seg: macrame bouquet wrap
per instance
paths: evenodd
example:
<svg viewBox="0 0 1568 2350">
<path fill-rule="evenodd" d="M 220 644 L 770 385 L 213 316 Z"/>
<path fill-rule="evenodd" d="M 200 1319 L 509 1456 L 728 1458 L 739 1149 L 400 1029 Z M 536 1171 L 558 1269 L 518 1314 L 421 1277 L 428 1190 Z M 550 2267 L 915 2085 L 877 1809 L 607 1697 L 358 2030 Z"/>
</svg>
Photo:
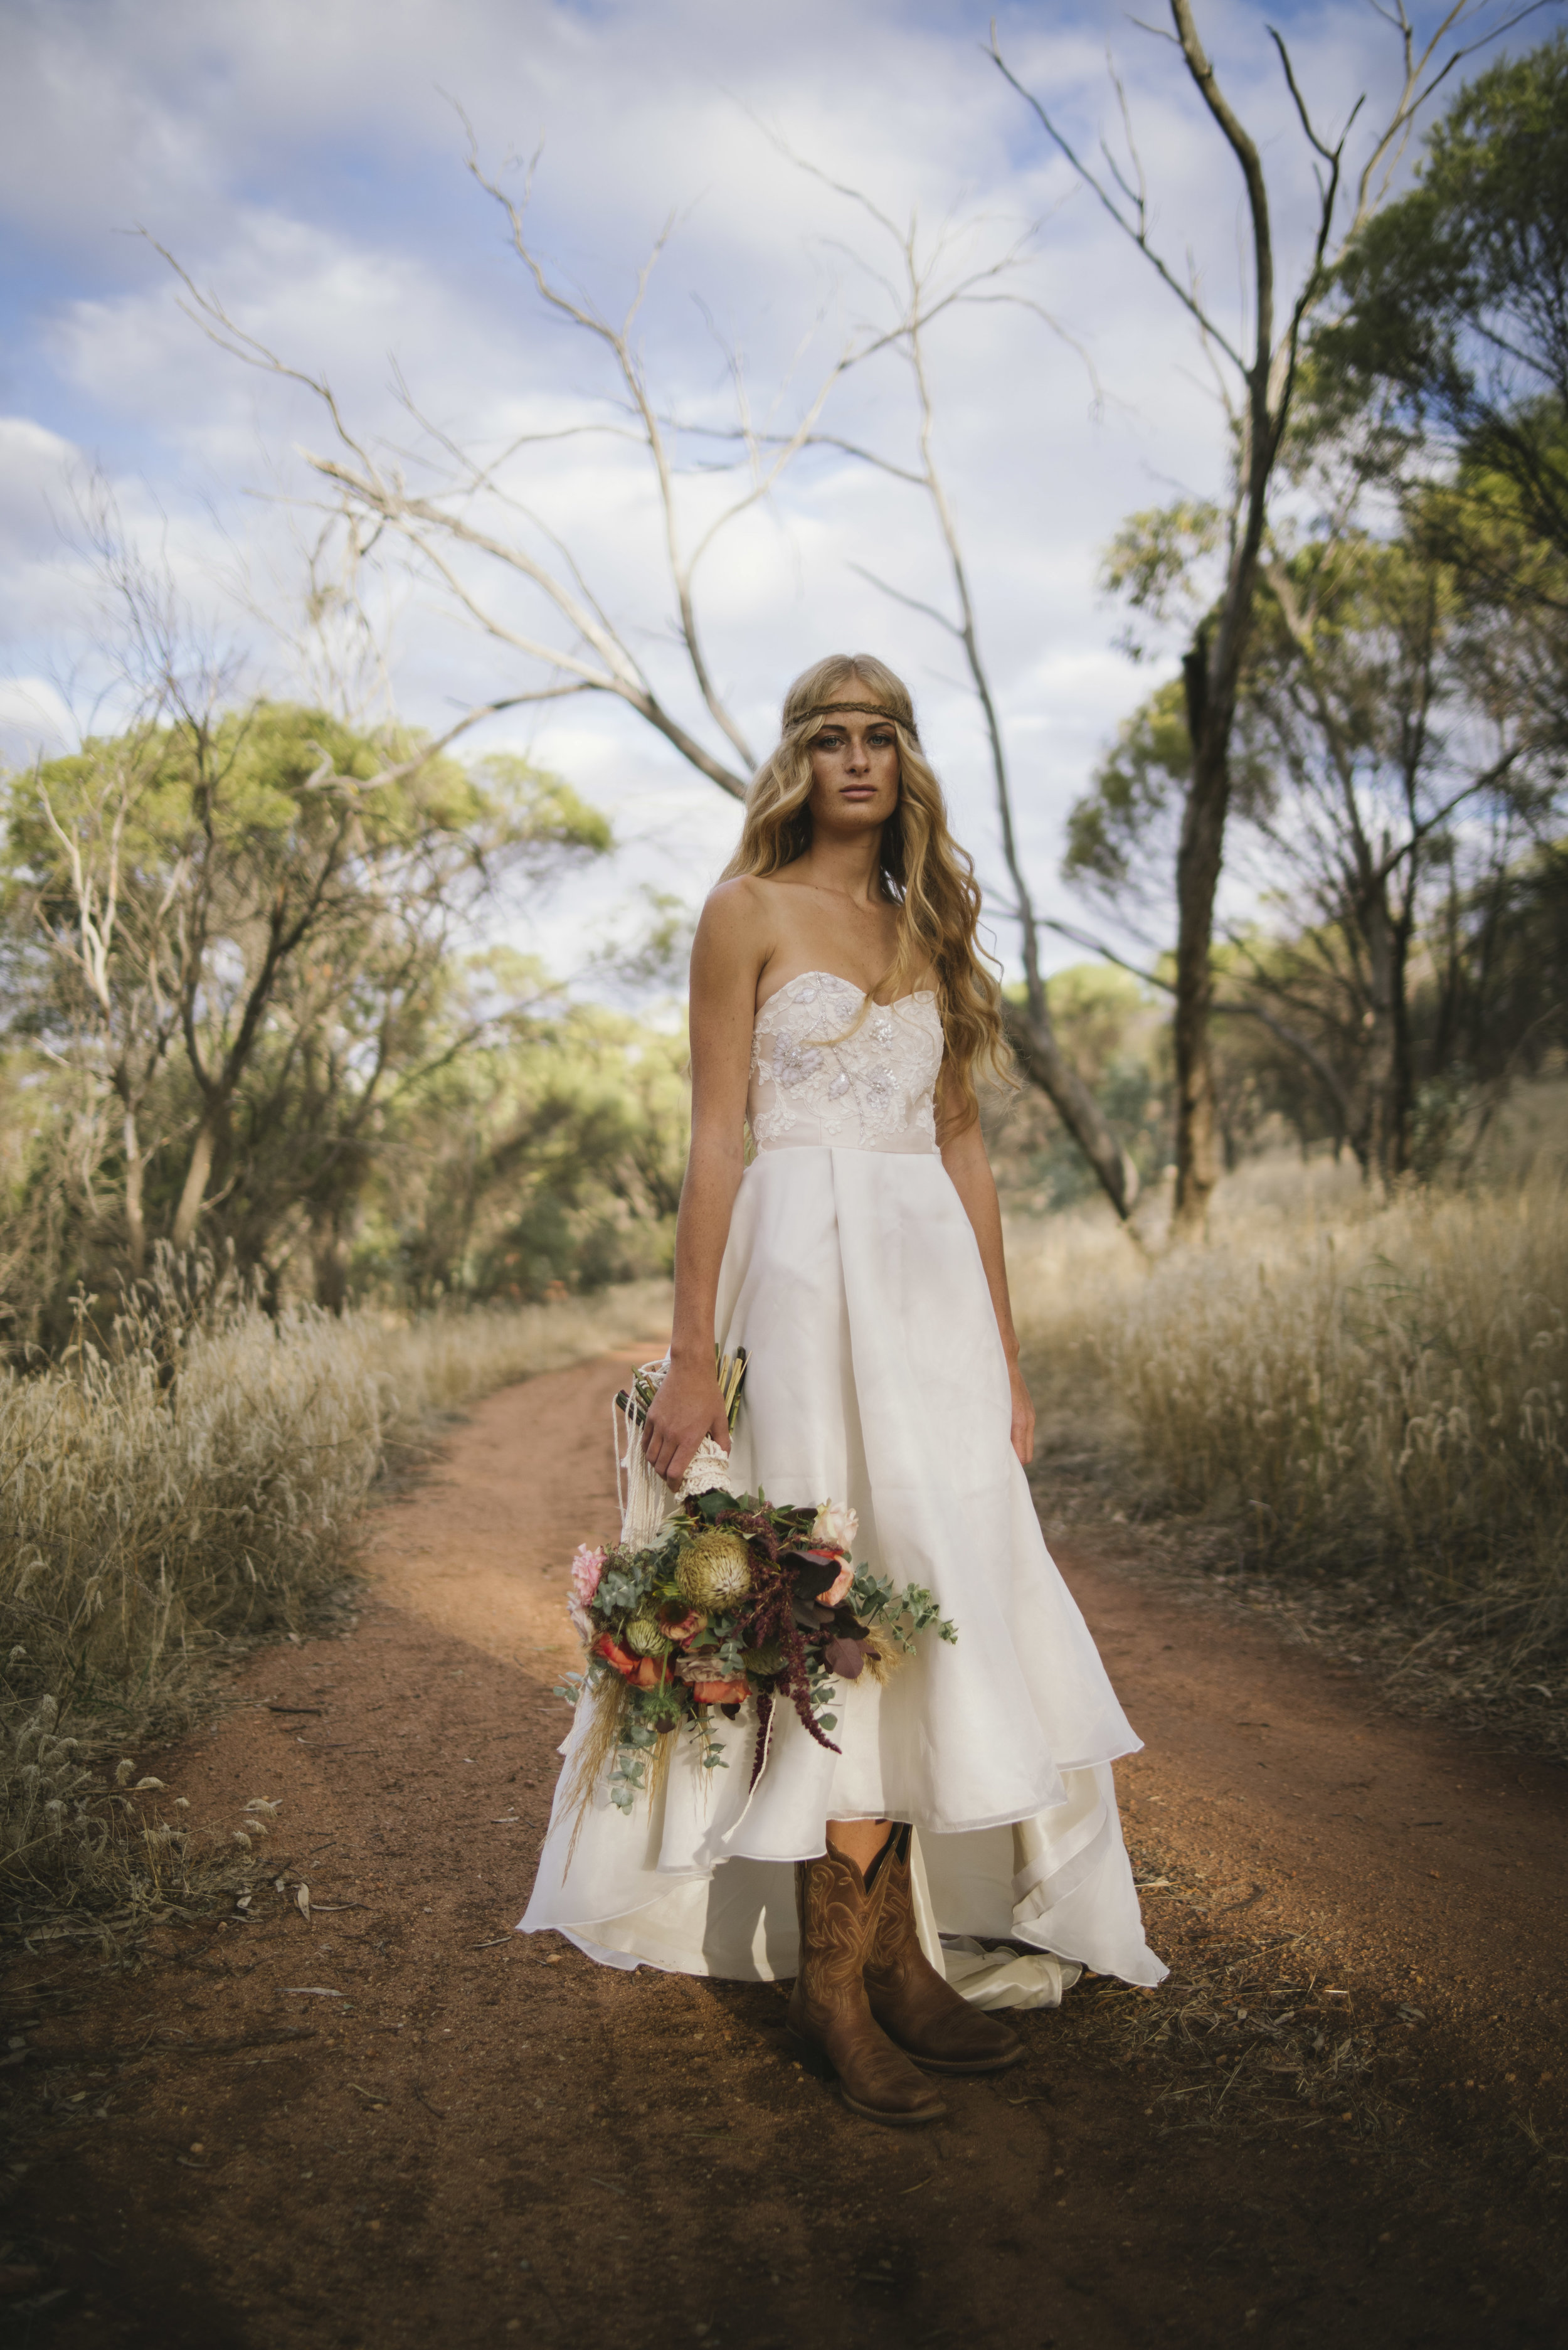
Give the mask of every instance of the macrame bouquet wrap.
<svg viewBox="0 0 1568 2350">
<path fill-rule="evenodd" d="M 673 1497 L 667 1482 L 647 1461 L 643 1440 L 647 1411 L 669 1369 L 669 1358 L 641 1367 L 634 1376 L 631 1388 L 616 1395 L 614 1416 L 618 1499 L 622 1516 L 621 1546 L 637 1549 L 654 1541 L 670 1513 Z M 730 1491 L 729 1457 L 711 1435 L 704 1435 L 679 1488 L 680 1499 L 711 1490 Z M 718 1370 L 732 1428 L 737 1416 L 747 1358 L 743 1350 L 735 1357 L 719 1357 Z"/>
<path fill-rule="evenodd" d="M 911 1584 L 901 1590 L 853 1563 L 857 1515 L 845 1504 L 783 1505 L 730 1490 L 728 1456 L 711 1438 L 705 1438 L 675 1495 L 647 1462 L 642 1440 L 648 1409 L 668 1367 L 646 1365 L 617 1401 L 621 1540 L 611 1546 L 581 1546 L 572 1561 L 569 1610 L 586 1653 L 585 1669 L 560 1693 L 593 1709 L 576 1752 L 572 1794 L 582 1814 L 607 1773 L 609 1800 L 626 1813 L 659 1783 L 679 1733 L 693 1736 L 705 1768 L 727 1767 L 713 1720 L 755 1705 L 753 1782 L 763 1765 L 774 1706 L 789 1704 L 813 1740 L 835 1753 L 836 1684 L 868 1671 L 879 1678 L 928 1631 L 951 1642 L 958 1635 L 926 1590 Z M 732 1427 L 745 1369 L 744 1357 L 720 1359 L 719 1371 Z"/>
</svg>

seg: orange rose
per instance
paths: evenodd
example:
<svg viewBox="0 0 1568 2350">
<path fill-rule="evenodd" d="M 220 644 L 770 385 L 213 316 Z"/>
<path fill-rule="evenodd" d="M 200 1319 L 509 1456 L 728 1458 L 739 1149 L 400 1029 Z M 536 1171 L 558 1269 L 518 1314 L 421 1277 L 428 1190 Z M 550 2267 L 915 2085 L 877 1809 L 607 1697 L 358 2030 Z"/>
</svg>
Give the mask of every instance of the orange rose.
<svg viewBox="0 0 1568 2350">
<path fill-rule="evenodd" d="M 830 1588 L 820 1596 L 819 1604 L 828 1607 L 835 1607 L 846 1599 L 854 1580 L 854 1566 L 847 1559 Z"/>
<path fill-rule="evenodd" d="M 622 1647 L 609 1632 L 599 1635 L 593 1644 L 590 1653 L 600 1657 L 625 1679 L 638 1680 L 642 1664 L 652 1661 L 640 1659 Z"/>
<path fill-rule="evenodd" d="M 818 1605 L 834 1607 L 846 1597 L 854 1578 L 853 1564 L 841 1549 L 835 1546 L 803 1547 L 794 1554 L 797 1557 L 815 1563 L 820 1569 L 826 1569 L 837 1561 L 842 1562 L 831 1582 L 815 1595 Z"/>
<path fill-rule="evenodd" d="M 742 1702 L 750 1694 L 749 1683 L 743 1679 L 696 1682 L 692 1687 L 692 1695 L 697 1702 L 719 1705 Z"/>
</svg>

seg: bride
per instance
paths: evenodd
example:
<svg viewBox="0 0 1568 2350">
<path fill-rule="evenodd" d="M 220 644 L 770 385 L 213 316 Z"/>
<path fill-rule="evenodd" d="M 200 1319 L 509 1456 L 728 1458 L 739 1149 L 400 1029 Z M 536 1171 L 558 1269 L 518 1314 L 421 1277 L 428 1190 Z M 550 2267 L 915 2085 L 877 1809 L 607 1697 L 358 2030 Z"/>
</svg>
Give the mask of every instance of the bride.
<svg viewBox="0 0 1568 2350">
<path fill-rule="evenodd" d="M 1109 1765 L 1138 1746 L 1038 1528 L 1026 1478 L 1035 1417 L 1017 1361 L 997 1196 L 978 1124 L 975 1079 L 1003 1056 L 998 987 L 974 943 L 981 897 L 920 747 L 909 691 L 882 662 L 864 654 L 821 660 L 789 689 L 779 744 L 751 786 L 739 852 L 703 908 L 691 965 L 693 1133 L 679 1215 L 673 1341 L 644 1436 L 648 1461 L 676 1488 L 704 1436 L 732 1446 L 714 1347 L 750 1357 L 729 1482 L 776 1503 L 846 1503 L 858 1513 L 857 1563 L 927 1587 L 960 1633 L 954 1645 L 929 1639 L 891 1679 L 843 1684 L 831 1753 L 781 1707 L 753 1786 L 754 1708 L 714 1721 L 728 1767 L 708 1772 L 684 1739 L 655 1794 L 628 1818 L 595 1785 L 583 1810 L 564 1794 L 589 1708 L 580 1707 L 523 1931 L 560 1930 L 597 1960 L 755 1980 L 794 1977 L 787 2020 L 797 2043 L 833 2068 L 850 2107 L 886 2124 L 923 2123 L 946 2110 L 929 2074 L 1001 2070 L 1024 2053 L 995 2009 L 1054 2003 L 1083 1967 L 1150 1985 L 1166 1971 L 1145 1944 Z"/>
</svg>

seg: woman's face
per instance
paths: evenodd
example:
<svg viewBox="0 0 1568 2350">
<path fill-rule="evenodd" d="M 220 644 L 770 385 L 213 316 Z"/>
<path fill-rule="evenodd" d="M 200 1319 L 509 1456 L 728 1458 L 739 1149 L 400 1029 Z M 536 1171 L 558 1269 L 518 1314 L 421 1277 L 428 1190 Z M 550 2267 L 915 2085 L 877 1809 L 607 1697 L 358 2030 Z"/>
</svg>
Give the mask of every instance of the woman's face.
<svg viewBox="0 0 1568 2350">
<path fill-rule="evenodd" d="M 809 803 L 815 835 L 873 832 L 889 820 L 898 806 L 899 789 L 898 737 L 893 723 L 859 712 L 846 712 L 833 716 L 808 745 L 813 784 Z M 870 692 L 852 682 L 845 688 L 846 698 L 872 699 Z"/>
</svg>

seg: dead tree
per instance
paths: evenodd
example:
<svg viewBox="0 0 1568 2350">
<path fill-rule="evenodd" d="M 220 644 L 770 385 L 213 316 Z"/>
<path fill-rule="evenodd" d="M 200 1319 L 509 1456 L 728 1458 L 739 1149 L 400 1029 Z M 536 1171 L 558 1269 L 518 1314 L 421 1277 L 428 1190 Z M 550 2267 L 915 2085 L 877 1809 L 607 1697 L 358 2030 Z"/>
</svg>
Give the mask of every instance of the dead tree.
<svg viewBox="0 0 1568 2350">
<path fill-rule="evenodd" d="M 892 315 L 848 333 L 787 432 L 772 432 L 753 416 L 742 369 L 732 362 L 737 420 L 727 428 L 681 425 L 658 400 L 635 336 L 652 271 L 667 239 L 658 239 L 623 316 L 613 321 L 554 279 L 526 234 L 527 189 L 519 202 L 483 170 L 471 146 L 468 168 L 502 213 L 511 244 L 544 307 L 599 346 L 619 381 L 621 418 L 516 437 L 501 453 L 482 456 L 463 448 L 406 401 L 443 477 L 425 490 L 410 486 L 403 463 L 350 430 L 328 381 L 296 369 L 250 335 L 174 262 L 188 313 L 233 356 L 309 390 L 330 420 L 337 448 L 309 458 L 357 544 L 389 529 L 440 579 L 457 607 L 495 643 L 545 671 L 544 677 L 485 706 L 496 710 L 586 693 L 613 695 L 670 743 L 696 770 L 736 799 L 744 795 L 754 757 L 715 680 L 705 645 L 696 591 L 699 566 L 722 532 L 769 495 L 805 449 L 836 446 L 917 487 L 931 501 L 950 572 L 957 618 L 927 609 L 960 643 L 984 717 L 1002 840 L 1022 940 L 1026 1002 L 1009 1010 L 1009 1033 L 1022 1067 L 1047 1094 L 1121 1216 L 1129 1216 L 1138 1196 L 1138 1175 L 1056 1037 L 1039 959 L 1039 919 L 1019 855 L 1002 730 L 981 646 L 971 588 L 950 497 L 935 463 L 926 338 L 938 317 L 969 302 L 1027 299 L 997 285 L 1016 256 L 944 276 L 944 247 L 922 258 L 914 241 L 853 189 L 836 190 L 863 205 L 898 244 L 904 287 Z M 504 478 L 514 458 L 559 439 L 594 432 L 628 439 L 646 457 L 658 499 L 677 638 L 691 683 L 726 748 L 716 752 L 659 694 L 569 548 L 554 536 Z M 823 430 L 829 397 L 851 371 L 884 353 L 904 357 L 913 371 L 919 461 L 913 470 Z M 683 439 L 737 443 L 743 483 L 701 529 L 687 531 L 677 457 Z M 559 626 L 553 638 L 518 629 L 472 573 L 475 557 L 532 585 Z"/>
<path fill-rule="evenodd" d="M 923 251 L 914 218 L 901 226 L 857 187 L 833 180 L 798 157 L 791 160 L 860 209 L 894 246 L 896 276 L 875 273 L 893 296 L 893 309 L 875 337 L 877 347 L 905 360 L 914 395 L 915 463 L 902 463 L 880 451 L 823 431 L 809 436 L 813 446 L 836 448 L 919 491 L 930 504 L 953 592 L 951 609 L 942 610 L 857 566 L 881 592 L 934 622 L 960 648 L 982 716 L 1003 857 L 1013 898 L 1010 911 L 1018 928 L 1024 973 L 1024 1003 L 1006 1005 L 1006 1029 L 1017 1060 L 1030 1081 L 1045 1093 L 1120 1217 L 1129 1219 L 1140 1193 L 1137 1168 L 1114 1134 L 1098 1101 L 1064 1051 L 1052 1017 L 1047 985 L 1040 966 L 1040 930 L 1061 927 L 1040 917 L 1018 846 L 1013 795 L 1002 723 L 984 653 L 956 512 L 936 455 L 936 415 L 928 356 L 928 340 L 932 325 L 948 311 L 1002 301 L 1031 310 L 1059 332 L 1055 321 L 1009 281 L 1020 255 L 1018 244 L 974 269 L 951 269 L 946 233 Z"/>
<path fill-rule="evenodd" d="M 556 281 L 529 238 L 526 215 L 533 175 L 516 198 L 483 168 L 471 140 L 467 168 L 501 213 L 511 246 L 545 308 L 591 341 L 609 360 L 618 386 L 618 413 L 519 436 L 492 453 L 462 447 L 401 388 L 402 403 L 422 436 L 422 482 L 410 481 L 406 456 L 352 430 L 327 378 L 296 369 L 252 336 L 160 245 L 184 288 L 182 307 L 221 348 L 250 365 L 306 389 L 321 405 L 337 445 L 306 457 L 347 526 L 366 539 L 389 530 L 443 586 L 456 608 L 504 651 L 529 665 L 535 676 L 485 706 L 496 711 L 593 693 L 615 698 L 672 746 L 693 768 L 734 799 L 743 799 L 756 759 L 711 668 L 699 608 L 698 571 L 723 533 L 768 497 L 811 436 L 836 384 L 877 348 L 875 337 L 846 338 L 817 379 L 789 432 L 774 435 L 753 421 L 751 392 L 738 358 L 730 355 L 742 482 L 706 521 L 688 523 L 678 427 L 657 395 L 637 335 L 651 277 L 669 240 L 669 226 L 655 242 L 618 320 Z M 646 462 L 658 503 L 675 638 L 713 740 L 696 712 L 683 717 L 660 692 L 579 562 L 513 484 L 514 460 L 566 441 L 597 435 L 629 442 Z M 540 629 L 516 626 L 506 611 L 507 590 L 521 579 L 537 593 L 547 619 Z"/>
</svg>

